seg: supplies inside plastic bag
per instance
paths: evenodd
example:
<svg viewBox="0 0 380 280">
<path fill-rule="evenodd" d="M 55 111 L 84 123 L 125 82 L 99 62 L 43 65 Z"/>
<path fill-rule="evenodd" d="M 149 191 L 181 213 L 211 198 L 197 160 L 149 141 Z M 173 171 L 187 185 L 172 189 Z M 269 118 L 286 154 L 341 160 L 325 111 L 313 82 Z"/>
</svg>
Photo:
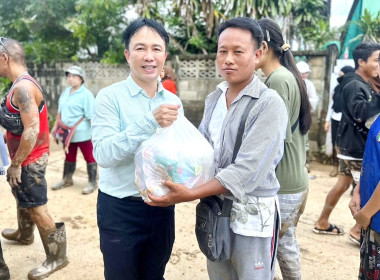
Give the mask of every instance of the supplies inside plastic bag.
<svg viewBox="0 0 380 280">
<path fill-rule="evenodd" d="M 159 128 L 155 134 L 141 144 L 136 151 L 135 156 L 135 182 L 137 187 L 144 199 L 148 199 L 147 192 L 148 191 L 155 196 L 165 196 L 170 190 L 162 184 L 162 180 L 167 180 L 184 185 L 188 188 L 193 188 L 202 184 L 210 180 L 214 177 L 214 152 L 212 147 L 198 130 L 181 114 L 179 114 L 177 120 L 170 126 L 163 128 Z"/>
</svg>

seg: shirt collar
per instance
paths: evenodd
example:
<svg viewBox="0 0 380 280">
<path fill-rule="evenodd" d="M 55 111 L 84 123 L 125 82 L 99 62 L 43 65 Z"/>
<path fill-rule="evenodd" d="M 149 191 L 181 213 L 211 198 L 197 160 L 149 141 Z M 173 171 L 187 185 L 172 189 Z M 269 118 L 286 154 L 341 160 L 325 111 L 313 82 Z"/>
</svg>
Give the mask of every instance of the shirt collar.
<svg viewBox="0 0 380 280">
<path fill-rule="evenodd" d="M 72 93 L 73 94 L 82 92 L 84 89 L 84 84 L 82 84 L 77 90 Z M 71 91 L 72 87 L 70 87 L 69 89 L 69 93 Z"/>
<path fill-rule="evenodd" d="M 238 96 L 235 100 L 239 100 L 243 95 L 247 95 L 255 98 L 259 98 L 260 94 L 259 85 L 259 79 L 256 74 L 255 76 L 254 74 L 252 81 L 240 92 Z M 228 83 L 225 81 L 224 81 L 217 85 L 217 89 L 218 89 L 223 92 L 225 92 L 228 88 Z"/>
<path fill-rule="evenodd" d="M 146 95 L 146 94 L 145 90 L 140 87 L 133 79 L 131 74 L 130 74 L 127 79 L 127 85 L 130 91 L 131 95 L 131 96 L 135 96 L 141 93 Z M 158 85 L 158 90 L 156 94 L 162 94 L 164 91 L 164 89 L 160 81 L 157 81 Z"/>
</svg>

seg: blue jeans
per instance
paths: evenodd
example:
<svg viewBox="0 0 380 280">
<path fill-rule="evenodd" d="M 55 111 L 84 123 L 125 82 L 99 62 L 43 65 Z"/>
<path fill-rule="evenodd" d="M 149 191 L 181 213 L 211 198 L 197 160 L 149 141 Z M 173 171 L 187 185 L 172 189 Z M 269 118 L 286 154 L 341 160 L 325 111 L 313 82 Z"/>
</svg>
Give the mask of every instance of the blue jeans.
<svg viewBox="0 0 380 280">
<path fill-rule="evenodd" d="M 123 199 L 113 197 L 99 191 L 97 207 L 97 214 L 100 237 L 100 248 L 103 255 L 105 280 L 162 280 L 164 275 L 166 265 L 169 260 L 173 246 L 175 233 L 174 218 L 174 206 L 163 208 L 150 206 L 141 201 L 132 200 L 128 197 Z"/>
</svg>

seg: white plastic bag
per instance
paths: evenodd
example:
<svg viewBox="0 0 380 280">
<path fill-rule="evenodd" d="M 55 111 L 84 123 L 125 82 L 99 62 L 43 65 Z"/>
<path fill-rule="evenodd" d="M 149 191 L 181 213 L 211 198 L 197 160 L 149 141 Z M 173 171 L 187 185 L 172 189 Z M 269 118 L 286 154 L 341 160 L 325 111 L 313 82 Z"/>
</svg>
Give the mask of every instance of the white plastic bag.
<svg viewBox="0 0 380 280">
<path fill-rule="evenodd" d="M 135 183 L 137 188 L 140 192 L 144 199 L 148 199 L 147 190 L 155 196 L 163 196 L 170 192 L 168 188 L 162 185 L 162 180 L 168 180 L 185 185 L 188 188 L 193 188 L 202 184 L 210 180 L 214 177 L 214 152 L 212 147 L 198 130 L 180 113 L 177 119 L 170 127 L 159 128 L 155 134 L 139 146 L 135 154 Z"/>
</svg>

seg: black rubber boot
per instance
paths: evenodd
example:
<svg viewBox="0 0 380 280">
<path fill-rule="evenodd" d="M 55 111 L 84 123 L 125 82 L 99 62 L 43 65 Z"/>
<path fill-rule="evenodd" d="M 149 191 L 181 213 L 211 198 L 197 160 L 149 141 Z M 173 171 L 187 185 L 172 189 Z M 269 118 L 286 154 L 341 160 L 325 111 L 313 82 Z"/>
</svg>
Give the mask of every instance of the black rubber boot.
<svg viewBox="0 0 380 280">
<path fill-rule="evenodd" d="M 82 194 L 89 194 L 93 192 L 97 187 L 97 163 L 87 163 L 87 169 L 89 181 L 87 186 L 82 190 Z"/>
<path fill-rule="evenodd" d="M 61 189 L 65 187 L 71 186 L 74 184 L 72 178 L 76 168 L 76 162 L 69 162 L 65 161 L 64 163 L 64 167 L 63 176 L 62 180 L 55 185 L 50 189 L 54 190 L 58 190 Z"/>
<path fill-rule="evenodd" d="M 0 244 L 0 280 L 8 280 L 10 279 L 10 275 L 8 267 L 5 262 L 3 256 L 2 248 L 1 245 L 1 241 Z"/>
<path fill-rule="evenodd" d="M 35 268 L 28 273 L 28 279 L 33 280 L 43 279 L 51 274 L 56 271 L 66 266 L 69 262 L 66 253 L 67 245 L 65 227 L 64 223 L 56 223 L 56 231 L 39 231 L 46 255 L 46 259 L 39 267 Z"/>
<path fill-rule="evenodd" d="M 30 216 L 27 209 L 25 208 L 17 208 L 17 212 L 18 228 L 16 229 L 11 229 L 7 228 L 2 231 L 2 235 L 5 239 L 15 241 L 20 243 L 24 245 L 28 245 L 33 243 L 34 241 L 34 233 L 35 225 Z"/>
</svg>

